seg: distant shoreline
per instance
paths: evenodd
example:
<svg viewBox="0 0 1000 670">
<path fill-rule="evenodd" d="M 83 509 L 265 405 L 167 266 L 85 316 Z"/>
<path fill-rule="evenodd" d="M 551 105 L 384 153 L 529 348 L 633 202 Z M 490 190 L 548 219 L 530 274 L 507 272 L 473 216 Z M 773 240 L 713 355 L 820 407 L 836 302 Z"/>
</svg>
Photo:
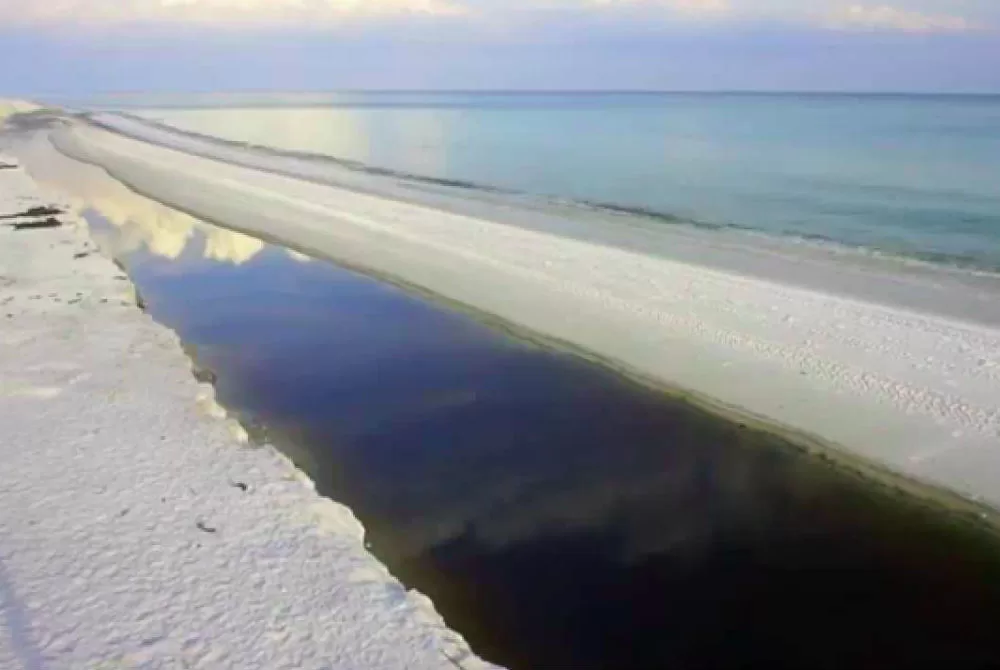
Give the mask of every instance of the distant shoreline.
<svg viewBox="0 0 1000 670">
<path fill-rule="evenodd" d="M 415 89 L 322 89 L 300 90 L 270 89 L 239 89 L 212 92 L 196 91 L 175 91 L 167 92 L 133 91 L 107 92 L 86 98 L 74 98 L 78 101 L 146 97 L 195 96 L 212 97 L 267 95 L 289 95 L 293 96 L 362 94 L 409 95 L 584 95 L 656 95 L 787 96 L 900 97 L 1000 97 L 1000 91 L 904 91 L 822 90 L 771 90 L 737 89 L 731 90 L 693 89 L 687 90 L 679 89 Z M 60 100 L 74 100 L 69 97 L 61 97 Z"/>
</svg>

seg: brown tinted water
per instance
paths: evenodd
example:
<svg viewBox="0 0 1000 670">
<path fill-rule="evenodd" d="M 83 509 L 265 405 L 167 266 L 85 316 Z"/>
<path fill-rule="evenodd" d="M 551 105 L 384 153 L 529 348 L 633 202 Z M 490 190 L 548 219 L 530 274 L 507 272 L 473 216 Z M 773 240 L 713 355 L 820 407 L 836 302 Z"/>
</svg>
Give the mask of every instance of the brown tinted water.
<svg viewBox="0 0 1000 670">
<path fill-rule="evenodd" d="M 513 668 L 1000 668 L 1000 546 L 990 534 L 931 506 L 808 455 L 778 437 L 720 418 L 567 354 L 520 341 L 460 314 L 323 261 L 306 262 L 278 248 L 219 232 L 209 243 L 196 227 L 173 259 L 152 253 L 150 244 L 131 244 L 122 258 L 153 316 L 176 331 L 216 383 L 221 402 L 241 414 L 258 439 L 276 442 L 316 481 L 321 492 L 350 506 L 366 526 L 371 549 L 404 583 L 429 595 L 452 627 L 466 636 L 479 655 Z M 127 237 L 129 228 L 110 226 L 94 211 L 89 216 L 100 236 Z"/>
</svg>

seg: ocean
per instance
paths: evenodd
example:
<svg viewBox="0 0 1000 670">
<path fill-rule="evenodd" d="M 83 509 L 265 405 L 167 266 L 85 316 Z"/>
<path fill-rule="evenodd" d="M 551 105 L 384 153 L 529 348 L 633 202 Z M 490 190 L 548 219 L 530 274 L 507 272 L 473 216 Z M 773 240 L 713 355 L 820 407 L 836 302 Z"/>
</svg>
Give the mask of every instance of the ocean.
<svg viewBox="0 0 1000 670">
<path fill-rule="evenodd" d="M 298 95 L 273 94 L 115 100 L 108 105 L 189 131 L 285 150 L 338 158 L 365 167 L 619 210 L 675 225 L 735 228 L 992 271 L 1000 267 L 1000 96 L 622 93 L 342 93 Z"/>
</svg>

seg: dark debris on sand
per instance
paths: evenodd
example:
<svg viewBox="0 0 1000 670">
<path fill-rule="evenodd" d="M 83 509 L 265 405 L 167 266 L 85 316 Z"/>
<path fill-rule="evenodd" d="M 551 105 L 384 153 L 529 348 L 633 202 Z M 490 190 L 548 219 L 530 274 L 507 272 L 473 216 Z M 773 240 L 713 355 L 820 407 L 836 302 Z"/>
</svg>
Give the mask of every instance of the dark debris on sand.
<svg viewBox="0 0 1000 670">
<path fill-rule="evenodd" d="M 63 213 L 61 209 L 49 206 L 36 206 L 18 213 L 5 215 L 0 216 L 0 220 L 7 220 L 20 218 L 39 217 L 50 217 L 59 215 Z"/>
<path fill-rule="evenodd" d="M 13 224 L 14 230 L 19 231 L 23 230 L 46 229 L 60 227 L 64 224 L 57 219 L 50 217 L 48 218 L 34 221 L 20 222 Z"/>
</svg>

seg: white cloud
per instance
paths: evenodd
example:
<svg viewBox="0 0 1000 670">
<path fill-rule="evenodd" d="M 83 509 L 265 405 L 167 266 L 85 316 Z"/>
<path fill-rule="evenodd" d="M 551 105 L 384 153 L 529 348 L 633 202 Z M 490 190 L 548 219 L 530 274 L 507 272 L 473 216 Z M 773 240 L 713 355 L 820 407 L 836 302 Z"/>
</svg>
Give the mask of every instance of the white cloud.
<svg viewBox="0 0 1000 670">
<path fill-rule="evenodd" d="M 915 33 L 971 31 L 997 20 L 996 0 L 890 0 L 896 4 L 880 4 L 879 0 L 852 4 L 852 0 L 0 0 L 0 24 L 35 23 L 61 24 L 170 23 L 197 23 L 223 26 L 292 24 L 299 25 L 331 25 L 365 19 L 419 17 L 479 16 L 478 28 L 485 31 L 500 25 L 513 29 L 534 21 L 538 15 L 594 15 L 643 16 L 642 20 L 683 17 L 820 26 L 837 29 L 902 31 Z"/>
<path fill-rule="evenodd" d="M 870 5 L 854 4 L 842 8 L 832 13 L 829 18 L 830 25 L 839 28 L 861 30 L 886 30 L 919 33 L 946 32 L 962 32 L 981 29 L 983 26 L 974 21 L 957 15 L 924 13 L 886 5 Z"/>
<path fill-rule="evenodd" d="M 659 7 L 686 14 L 694 15 L 699 14 L 717 15 L 727 13 L 730 9 L 730 4 L 728 0 L 589 0 L 589 4 L 595 7 L 604 7 L 608 8 L 621 7 Z"/>
<path fill-rule="evenodd" d="M 263 23 L 317 21 L 335 21 L 358 17 L 374 17 L 398 15 L 452 15 L 464 13 L 466 7 L 458 0 L 37 0 L 31 3 L 20 0 L 0 0 L 0 21 L 42 23 L 73 21 L 100 23 L 158 21 L 239 23 L 244 22 Z"/>
</svg>

